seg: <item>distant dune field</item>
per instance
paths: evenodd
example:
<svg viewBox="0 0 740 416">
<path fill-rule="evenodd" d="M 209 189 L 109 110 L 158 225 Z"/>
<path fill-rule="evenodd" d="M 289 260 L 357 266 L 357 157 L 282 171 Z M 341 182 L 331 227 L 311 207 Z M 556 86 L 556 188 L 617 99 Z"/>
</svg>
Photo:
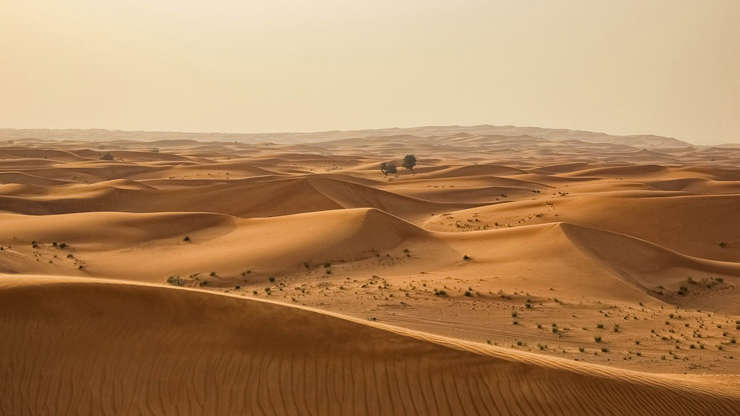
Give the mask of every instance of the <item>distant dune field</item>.
<svg viewBox="0 0 740 416">
<path fill-rule="evenodd" d="M 208 135 L 143 132 L 0 130 L 0 411 L 2 415 L 254 414 L 689 415 L 740 415 L 740 147 L 700 147 L 669 138 L 527 128 L 476 126 L 261 135 Z M 381 174 L 380 162 L 395 162 L 398 173 Z M 412 170 L 401 166 L 406 153 L 418 158 Z"/>
</svg>

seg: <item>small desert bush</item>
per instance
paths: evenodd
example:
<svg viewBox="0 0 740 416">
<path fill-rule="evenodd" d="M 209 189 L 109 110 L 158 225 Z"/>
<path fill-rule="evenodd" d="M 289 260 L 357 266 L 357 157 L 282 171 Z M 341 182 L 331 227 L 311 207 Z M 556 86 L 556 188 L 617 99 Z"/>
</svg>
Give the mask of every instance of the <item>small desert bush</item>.
<svg viewBox="0 0 740 416">
<path fill-rule="evenodd" d="M 442 290 L 434 289 L 434 294 L 437 296 L 442 297 L 446 297 L 447 295 L 446 291 L 444 290 Z"/>
<path fill-rule="evenodd" d="M 174 286 L 185 286 L 185 282 L 180 276 L 174 275 L 173 276 L 169 276 L 167 279 L 167 283 Z"/>
</svg>

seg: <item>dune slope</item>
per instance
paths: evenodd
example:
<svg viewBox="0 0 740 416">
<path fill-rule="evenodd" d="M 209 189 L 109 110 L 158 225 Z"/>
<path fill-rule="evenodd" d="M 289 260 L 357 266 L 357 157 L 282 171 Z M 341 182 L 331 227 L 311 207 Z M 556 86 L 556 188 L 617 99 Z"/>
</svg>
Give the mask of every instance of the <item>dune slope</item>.
<svg viewBox="0 0 740 416">
<path fill-rule="evenodd" d="M 32 414 L 497 414 L 533 414 L 732 415 L 740 408 L 740 394 L 736 391 L 701 382 L 590 366 L 399 330 L 390 331 L 330 315 L 277 304 L 194 291 L 96 280 L 40 277 L 3 277 L 0 284 L 0 327 L 7 341 L 0 344 L 0 413 L 17 415 Z"/>
</svg>

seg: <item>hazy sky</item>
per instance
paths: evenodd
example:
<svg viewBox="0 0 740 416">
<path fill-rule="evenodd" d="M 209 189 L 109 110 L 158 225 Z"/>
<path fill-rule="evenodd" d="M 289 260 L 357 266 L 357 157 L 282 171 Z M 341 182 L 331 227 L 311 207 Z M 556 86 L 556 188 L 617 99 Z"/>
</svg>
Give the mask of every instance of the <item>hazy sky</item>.
<svg viewBox="0 0 740 416">
<path fill-rule="evenodd" d="M 740 142 L 740 0 L 563 0 L 559 1 L 309 0 L 210 0 L 0 0 L 0 127 L 33 128 L 96 128 L 242 132 L 295 131 L 451 124 L 506 124 L 585 129 L 621 134 L 650 133 L 673 136 L 698 143 Z"/>
</svg>

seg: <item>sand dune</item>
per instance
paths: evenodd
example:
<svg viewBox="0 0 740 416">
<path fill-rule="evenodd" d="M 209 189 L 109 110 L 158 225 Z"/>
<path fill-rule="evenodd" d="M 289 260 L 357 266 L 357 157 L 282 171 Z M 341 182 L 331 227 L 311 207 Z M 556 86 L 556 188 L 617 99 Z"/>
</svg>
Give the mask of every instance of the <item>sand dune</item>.
<svg viewBox="0 0 740 416">
<path fill-rule="evenodd" d="M 161 281 L 170 274 L 189 274 L 214 270 L 227 275 L 237 275 L 250 267 L 265 272 L 285 272 L 296 268 L 303 269 L 305 263 L 315 266 L 334 261 L 348 262 L 372 257 L 410 240 L 424 240 L 433 245 L 444 246 L 423 230 L 394 216 L 372 209 L 356 209 L 299 214 L 286 217 L 242 220 L 221 214 L 193 213 L 132 214 L 122 213 L 99 213 L 40 216 L 0 215 L 0 223 L 4 224 L 0 233 L 0 242 L 9 245 L 13 253 L 23 254 L 26 263 L 5 271 L 35 270 L 39 267 L 58 267 L 57 273 L 63 273 L 71 267 L 62 258 L 71 252 L 77 260 L 85 259 L 86 271 L 105 276 L 136 278 L 152 281 Z M 53 246 L 53 242 L 65 242 L 69 247 L 63 250 Z M 54 264 L 36 261 L 39 257 L 52 260 Z M 31 247 L 35 240 L 39 248 Z"/>
<path fill-rule="evenodd" d="M 183 290 L 90 280 L 3 277 L 0 284 L 0 325 L 8 342 L 0 343 L 2 414 L 72 413 L 77 414 L 460 414 L 611 414 L 613 408 L 629 414 L 731 415 L 740 407 L 740 396 L 735 390 L 703 380 L 654 376 L 534 356 L 397 329 L 389 330 L 336 316 L 276 304 Z"/>
<path fill-rule="evenodd" d="M 37 215 L 97 211 L 149 212 L 196 211 L 221 213 L 243 217 L 259 217 L 285 215 L 296 213 L 348 208 L 372 207 L 384 210 L 411 220 L 424 218 L 435 211 L 465 208 L 479 204 L 475 202 L 456 203 L 427 201 L 365 186 L 356 181 L 347 181 L 332 177 L 309 176 L 294 178 L 259 178 L 237 181 L 215 181 L 188 183 L 181 181 L 181 185 L 193 185 L 187 188 L 171 189 L 157 189 L 145 182 L 116 180 L 49 190 L 41 196 L 18 197 L 14 195 L 0 195 L 0 207 L 8 211 Z"/>
<path fill-rule="evenodd" d="M 453 214 L 453 218 L 466 221 L 477 214 L 478 224 L 486 224 L 495 228 L 497 223 L 501 226 L 513 226 L 536 223 L 565 222 L 630 235 L 658 244 L 687 255 L 725 261 L 740 262 L 740 246 L 735 241 L 740 232 L 740 223 L 732 220 L 740 215 L 740 197 L 736 195 L 691 195 L 669 194 L 657 197 L 654 193 L 604 193 L 584 195 L 577 197 L 557 197 L 545 200 L 527 200 L 466 210 Z M 426 221 L 427 225 L 436 230 L 450 229 L 439 216 Z M 720 242 L 725 242 L 727 246 L 721 247 Z"/>
</svg>

